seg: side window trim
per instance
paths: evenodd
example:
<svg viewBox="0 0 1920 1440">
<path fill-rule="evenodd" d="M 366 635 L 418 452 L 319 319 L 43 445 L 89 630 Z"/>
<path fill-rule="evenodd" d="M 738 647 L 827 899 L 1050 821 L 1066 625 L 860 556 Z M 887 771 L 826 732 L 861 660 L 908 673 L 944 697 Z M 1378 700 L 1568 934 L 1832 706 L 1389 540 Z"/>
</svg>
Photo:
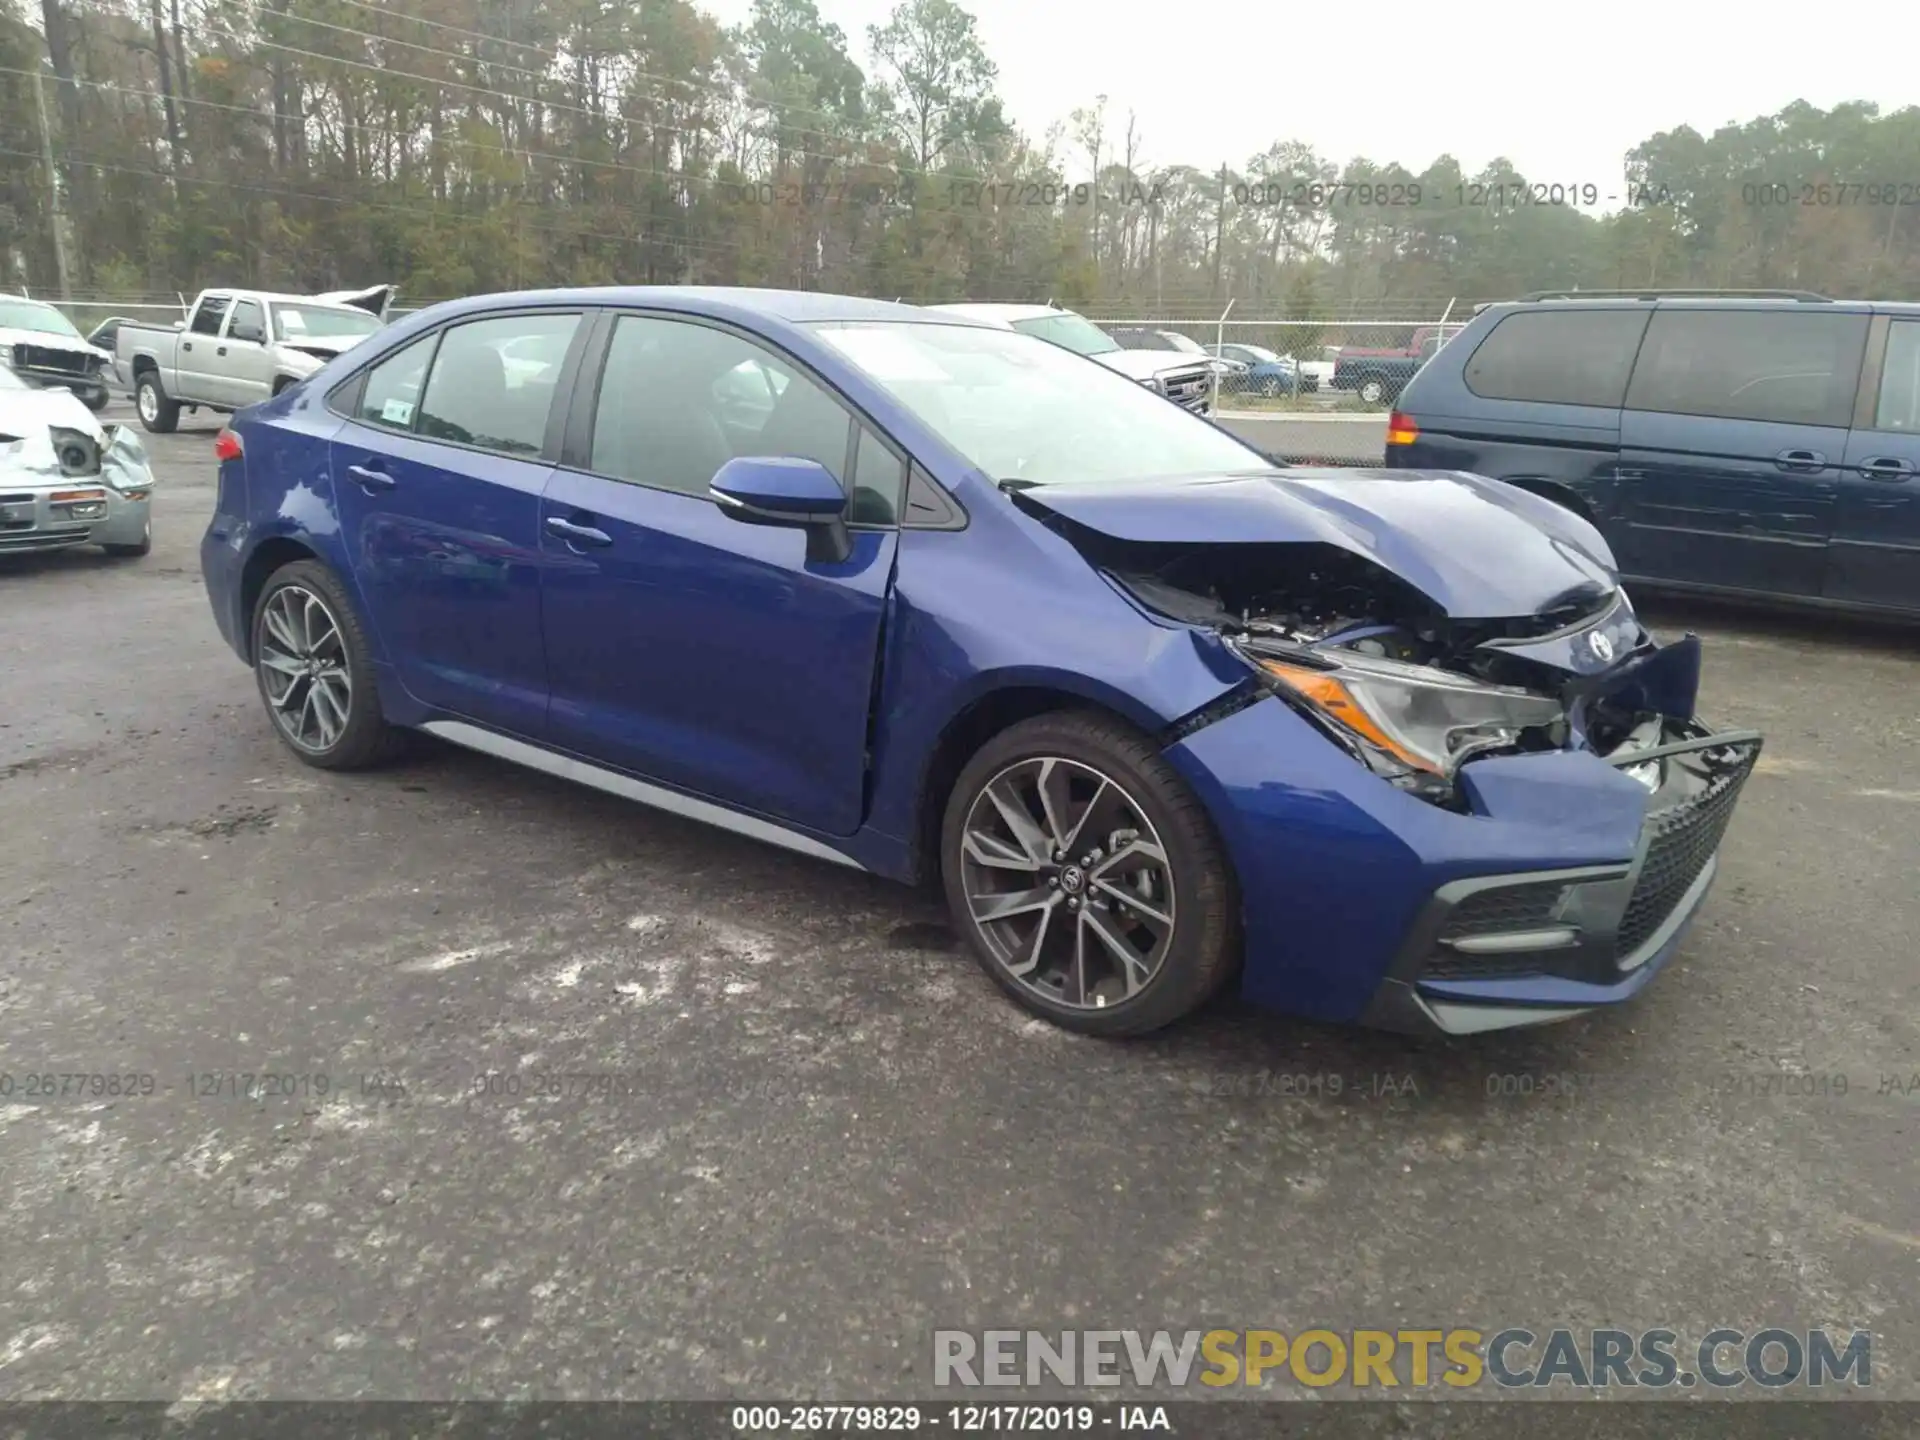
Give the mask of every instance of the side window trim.
<svg viewBox="0 0 1920 1440">
<path fill-rule="evenodd" d="M 1886 362 L 1893 332 L 1893 316 L 1875 314 L 1870 322 L 1864 358 L 1852 416 L 1852 428 L 1877 432 L 1880 394 L 1884 381 Z"/>
</svg>

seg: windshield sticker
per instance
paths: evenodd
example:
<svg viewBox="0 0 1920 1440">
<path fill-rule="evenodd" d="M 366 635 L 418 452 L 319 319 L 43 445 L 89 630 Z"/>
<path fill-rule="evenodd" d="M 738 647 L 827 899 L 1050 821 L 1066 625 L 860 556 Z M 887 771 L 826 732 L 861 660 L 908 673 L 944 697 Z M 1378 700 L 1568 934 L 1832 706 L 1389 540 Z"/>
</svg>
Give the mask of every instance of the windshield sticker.
<svg viewBox="0 0 1920 1440">
<path fill-rule="evenodd" d="M 380 418 L 384 422 L 405 426 L 411 423 L 414 407 L 411 402 L 397 399 L 388 399 L 383 405 Z"/>
</svg>

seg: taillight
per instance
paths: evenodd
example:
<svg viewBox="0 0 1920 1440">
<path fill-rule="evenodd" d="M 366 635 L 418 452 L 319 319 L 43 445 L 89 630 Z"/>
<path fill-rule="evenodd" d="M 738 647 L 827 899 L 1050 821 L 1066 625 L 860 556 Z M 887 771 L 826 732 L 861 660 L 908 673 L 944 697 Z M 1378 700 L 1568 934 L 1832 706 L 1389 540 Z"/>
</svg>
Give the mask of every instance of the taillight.
<svg viewBox="0 0 1920 1440">
<path fill-rule="evenodd" d="M 1418 439 L 1419 431 L 1416 421 L 1410 416 L 1396 410 L 1389 414 L 1386 436 L 1386 445 L 1411 445 Z"/>
<path fill-rule="evenodd" d="M 216 459 L 223 462 L 241 458 L 243 454 L 243 446 L 239 435 L 230 428 L 224 428 L 219 432 L 214 445 L 214 452 Z"/>
</svg>

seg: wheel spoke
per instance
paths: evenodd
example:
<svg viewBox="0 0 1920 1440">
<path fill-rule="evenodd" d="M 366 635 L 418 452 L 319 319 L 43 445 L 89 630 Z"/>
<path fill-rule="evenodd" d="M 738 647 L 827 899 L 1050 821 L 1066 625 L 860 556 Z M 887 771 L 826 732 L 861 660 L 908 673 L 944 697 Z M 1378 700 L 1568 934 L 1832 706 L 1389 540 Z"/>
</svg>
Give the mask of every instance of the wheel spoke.
<svg viewBox="0 0 1920 1440">
<path fill-rule="evenodd" d="M 1041 863 L 1022 853 L 1009 843 L 989 833 L 977 830 L 968 830 L 963 839 L 962 847 L 967 856 L 983 866 L 1035 873 L 1041 869 Z"/>
<path fill-rule="evenodd" d="M 995 781 L 987 790 L 986 796 L 996 809 L 1023 852 L 1037 862 L 1043 863 L 1051 859 L 1052 852 L 1046 836 L 1009 783 L 1003 779 Z"/>
<path fill-rule="evenodd" d="M 1060 891 L 1051 888 L 1042 887 L 1025 891 L 1000 893 L 970 897 L 975 919 L 984 924 L 1004 920 L 1013 916 L 1051 908 L 1061 900 Z"/>
<path fill-rule="evenodd" d="M 265 627 L 272 638 L 283 651 L 291 655 L 299 655 L 302 651 L 300 640 L 296 637 L 282 603 L 282 591 L 269 606 L 264 617 Z"/>
<path fill-rule="evenodd" d="M 1032 973 L 1039 964 L 1052 919 L 1057 912 L 1055 906 L 1048 906 L 1041 911 L 1032 935 L 1021 958 L 1008 962 L 1007 967 L 1010 974 L 1023 979 Z"/>
<path fill-rule="evenodd" d="M 1113 898 L 1120 909 L 1119 913 L 1128 918 L 1136 918 L 1149 927 L 1163 934 L 1172 928 L 1172 917 L 1151 907 L 1136 893 L 1114 885 L 1104 880 L 1096 880 L 1093 885 L 1095 889 Z"/>
<path fill-rule="evenodd" d="M 1065 975 L 1061 998 L 1065 1003 L 1083 1008 L 1087 1003 L 1088 988 L 1087 983 L 1086 927 L 1082 924 L 1075 926 L 1072 964 Z"/>
<path fill-rule="evenodd" d="M 1114 788 L 1106 778 L 1102 776 L 1099 786 L 1074 824 L 1061 846 L 1063 850 L 1070 851 L 1074 848 L 1087 826 L 1089 819 L 1096 813 L 1102 802 Z"/>
<path fill-rule="evenodd" d="M 298 676 L 306 673 L 304 666 L 297 660 L 276 649 L 270 650 L 263 646 L 259 663 L 278 674 Z"/>
<path fill-rule="evenodd" d="M 1162 867 L 1166 865 L 1166 855 L 1159 846 L 1143 839 L 1135 838 L 1093 867 L 1090 873 L 1090 879 L 1099 880 L 1124 862 L 1130 865 L 1139 864 L 1156 864 Z"/>
<path fill-rule="evenodd" d="M 1066 825 L 1067 807 L 1070 801 L 1070 772 L 1055 759 L 1042 760 L 1036 786 L 1045 820 L 1048 839 L 1056 852 L 1064 851 L 1071 844 L 1072 832 Z"/>
<path fill-rule="evenodd" d="M 348 718 L 348 704 L 342 688 L 325 676 L 316 677 L 314 689 L 319 698 L 316 713 L 320 720 L 324 744 L 329 744 L 344 729 Z"/>
<path fill-rule="evenodd" d="M 1113 957 L 1120 962 L 1121 972 L 1128 999 L 1138 993 L 1145 983 L 1150 972 L 1145 958 L 1120 934 L 1112 928 L 1104 912 L 1093 909 L 1086 909 L 1080 912 L 1081 930 L 1082 934 L 1090 930 Z"/>
</svg>

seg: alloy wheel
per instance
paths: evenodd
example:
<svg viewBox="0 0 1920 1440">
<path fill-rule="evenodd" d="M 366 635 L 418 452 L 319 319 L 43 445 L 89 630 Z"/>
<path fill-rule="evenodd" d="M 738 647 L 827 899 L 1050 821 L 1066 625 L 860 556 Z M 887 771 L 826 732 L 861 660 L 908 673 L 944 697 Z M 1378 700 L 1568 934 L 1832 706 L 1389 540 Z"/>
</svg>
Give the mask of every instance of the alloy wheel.
<svg viewBox="0 0 1920 1440">
<path fill-rule="evenodd" d="M 144 421 L 151 422 L 157 421 L 159 406 L 157 393 L 152 384 L 148 383 L 140 386 L 138 390 L 137 399 L 139 414 Z"/>
<path fill-rule="evenodd" d="M 353 685 L 339 622 L 322 598 L 303 586 L 289 584 L 275 591 L 264 607 L 258 647 L 258 665 L 263 691 L 275 723 L 292 744 L 309 753 L 325 753 L 339 741 L 351 714 Z"/>
<path fill-rule="evenodd" d="M 1082 762 L 1050 756 L 1019 761 L 996 774 L 974 797 L 963 826 L 961 848 L 962 885 L 972 923 L 993 959 L 1021 986 L 1055 1005 L 1095 1010 L 1124 1002 L 1140 994 L 1158 974 L 1170 950 L 1176 923 L 1173 877 L 1167 851 L 1140 803 L 1117 781 Z"/>
</svg>

